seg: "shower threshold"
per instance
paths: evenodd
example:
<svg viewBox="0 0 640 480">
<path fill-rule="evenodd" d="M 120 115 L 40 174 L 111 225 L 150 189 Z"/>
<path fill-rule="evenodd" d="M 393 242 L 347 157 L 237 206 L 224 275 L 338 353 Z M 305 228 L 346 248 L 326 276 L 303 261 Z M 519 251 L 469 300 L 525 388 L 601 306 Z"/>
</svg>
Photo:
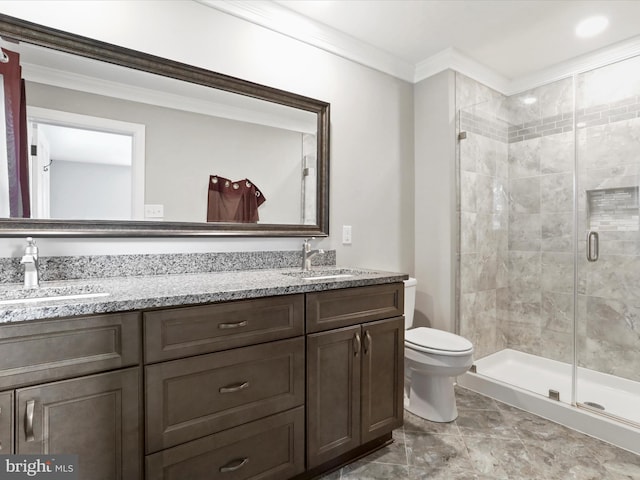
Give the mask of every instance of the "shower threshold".
<svg viewBox="0 0 640 480">
<path fill-rule="evenodd" d="M 640 405 L 640 383 L 578 367 L 577 408 L 571 405 L 572 377 L 572 365 L 509 349 L 505 349 L 476 361 L 476 373 L 468 373 L 458 378 L 458 383 L 462 386 L 560 423 L 631 451 L 640 454 L 640 411 L 633 406 Z M 548 398 L 550 390 L 557 394 L 557 400 Z M 605 411 L 601 410 L 598 406 L 605 406 Z"/>
</svg>

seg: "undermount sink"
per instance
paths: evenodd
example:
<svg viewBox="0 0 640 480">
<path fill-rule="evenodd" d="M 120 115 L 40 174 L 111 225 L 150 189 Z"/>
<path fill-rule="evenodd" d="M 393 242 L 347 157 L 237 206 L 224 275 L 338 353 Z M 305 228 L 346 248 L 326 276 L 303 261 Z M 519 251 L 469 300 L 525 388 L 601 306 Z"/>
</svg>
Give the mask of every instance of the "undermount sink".
<svg viewBox="0 0 640 480">
<path fill-rule="evenodd" d="M 316 270 L 292 272 L 283 273 L 285 275 L 304 280 L 324 280 L 346 278 L 352 277 L 361 272 L 351 269 L 333 269 L 331 270 Z"/>
<path fill-rule="evenodd" d="M 7 305 L 24 304 L 44 302 L 66 300 L 85 299 L 109 296 L 109 292 L 104 292 L 92 286 L 65 286 L 63 287 L 43 287 L 31 289 L 16 289 L 0 291 L 0 305 Z"/>
</svg>

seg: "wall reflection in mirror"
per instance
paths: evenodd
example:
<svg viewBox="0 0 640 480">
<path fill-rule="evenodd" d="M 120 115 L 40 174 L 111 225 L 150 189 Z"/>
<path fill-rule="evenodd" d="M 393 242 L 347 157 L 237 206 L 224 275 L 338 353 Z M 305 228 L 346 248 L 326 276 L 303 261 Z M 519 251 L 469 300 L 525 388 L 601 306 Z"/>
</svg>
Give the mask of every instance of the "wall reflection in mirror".
<svg viewBox="0 0 640 480">
<path fill-rule="evenodd" d="M 18 44 L 3 44 L 4 50 L 11 50 L 9 62 L 20 62 L 25 89 L 27 155 L 21 161 L 9 145 L 0 145 L 3 156 L 0 169 L 0 217 L 75 220 L 138 220 L 184 222 L 225 222 L 315 225 L 317 209 L 317 113 L 307 111 L 71 55 L 22 42 Z M 6 114 L 2 139 L 11 138 L 6 130 L 18 128 L 16 121 Z M 5 79 L 5 112 L 9 112 L 7 90 Z"/>
</svg>

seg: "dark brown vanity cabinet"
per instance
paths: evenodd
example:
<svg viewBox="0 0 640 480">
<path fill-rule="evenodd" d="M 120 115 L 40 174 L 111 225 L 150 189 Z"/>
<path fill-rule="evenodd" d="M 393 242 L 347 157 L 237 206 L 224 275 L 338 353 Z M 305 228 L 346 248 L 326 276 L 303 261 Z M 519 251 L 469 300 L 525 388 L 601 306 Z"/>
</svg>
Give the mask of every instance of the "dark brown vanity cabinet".
<svg viewBox="0 0 640 480">
<path fill-rule="evenodd" d="M 0 326 L 0 344 L 3 354 L 0 358 L 0 383 L 6 390 L 0 393 L 0 453 L 33 454 L 69 453 L 78 455 L 79 478 L 95 480 L 138 480 L 142 475 L 141 450 L 141 373 L 138 364 L 140 360 L 140 316 L 137 312 L 18 323 Z"/>
<path fill-rule="evenodd" d="M 207 480 L 213 478 L 279 480 L 291 478 L 304 471 L 305 340 L 304 335 L 304 295 L 300 294 L 145 312 L 145 340 L 147 345 L 145 374 L 146 404 L 146 480 Z"/>
<path fill-rule="evenodd" d="M 12 391 L 0 393 L 0 454 L 9 454 L 14 453 L 13 439 L 14 437 L 14 395 Z"/>
<path fill-rule="evenodd" d="M 390 441 L 392 430 L 402 424 L 403 339 L 403 283 L 396 283 L 181 307 L 4 324 L 0 328 L 0 454 L 78 453 L 80 480 L 208 480 L 214 478 L 275 480 L 308 479 Z"/>
<path fill-rule="evenodd" d="M 307 335 L 307 468 L 311 469 L 331 461 L 369 442 L 388 434 L 403 423 L 403 391 L 404 325 L 403 312 L 403 284 L 392 284 L 314 293 L 307 295 L 307 329 L 318 332 Z"/>
</svg>

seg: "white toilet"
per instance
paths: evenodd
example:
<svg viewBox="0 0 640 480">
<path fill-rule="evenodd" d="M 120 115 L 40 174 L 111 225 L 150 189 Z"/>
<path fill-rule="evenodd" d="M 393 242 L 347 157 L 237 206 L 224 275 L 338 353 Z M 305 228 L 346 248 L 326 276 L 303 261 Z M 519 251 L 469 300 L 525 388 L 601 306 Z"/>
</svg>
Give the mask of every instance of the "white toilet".
<svg viewBox="0 0 640 480">
<path fill-rule="evenodd" d="M 455 334 L 431 328 L 421 327 L 410 329 L 413 323 L 417 279 L 409 278 L 405 283 L 405 305 L 404 309 L 405 323 L 405 409 L 422 418 L 436 422 L 451 422 L 458 417 L 454 392 L 454 378 L 467 371 L 472 366 L 473 344 L 468 340 Z"/>
</svg>

